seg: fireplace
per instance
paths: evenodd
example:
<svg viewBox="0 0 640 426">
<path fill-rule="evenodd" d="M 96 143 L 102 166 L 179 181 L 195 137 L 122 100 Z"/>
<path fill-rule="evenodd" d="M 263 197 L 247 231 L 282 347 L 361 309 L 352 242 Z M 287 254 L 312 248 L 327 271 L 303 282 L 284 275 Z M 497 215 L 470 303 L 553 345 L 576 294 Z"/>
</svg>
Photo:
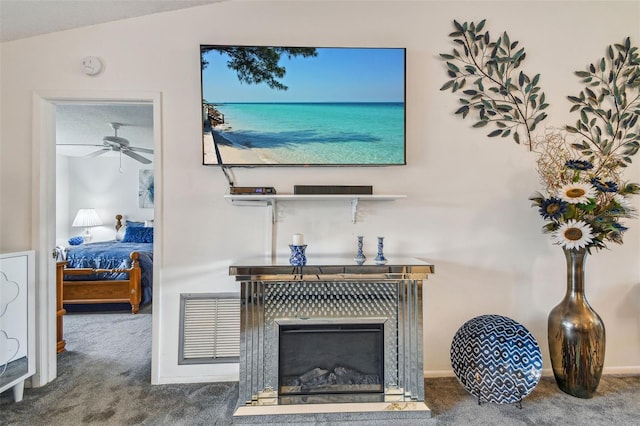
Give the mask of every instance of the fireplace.
<svg viewBox="0 0 640 426">
<path fill-rule="evenodd" d="M 370 413 L 371 418 L 393 419 L 430 417 L 430 412 L 424 403 L 424 391 L 422 335 L 422 282 L 433 270 L 433 266 L 414 259 L 385 265 L 352 265 L 352 261 L 318 264 L 311 260 L 304 266 L 293 267 L 285 261 L 261 259 L 250 265 L 230 266 L 230 272 L 241 284 L 241 333 L 239 399 L 235 415 L 236 419 L 258 416 L 323 413 L 338 416 L 347 412 Z"/>
<path fill-rule="evenodd" d="M 318 403 L 342 401 L 352 401 L 355 397 L 363 401 L 384 401 L 384 354 L 383 323 L 351 323 L 347 321 L 329 324 L 295 324 L 279 326 L 279 336 L 278 371 L 279 379 L 278 392 L 280 404 Z"/>
</svg>

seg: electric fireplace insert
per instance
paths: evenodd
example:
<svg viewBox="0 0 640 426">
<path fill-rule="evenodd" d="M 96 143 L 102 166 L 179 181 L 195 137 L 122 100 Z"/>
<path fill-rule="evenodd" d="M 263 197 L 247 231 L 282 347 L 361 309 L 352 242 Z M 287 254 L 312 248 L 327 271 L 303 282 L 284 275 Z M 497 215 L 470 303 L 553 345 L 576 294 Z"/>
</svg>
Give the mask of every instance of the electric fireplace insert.
<svg viewBox="0 0 640 426">
<path fill-rule="evenodd" d="M 280 325 L 279 336 L 279 394 L 281 403 L 297 403 L 303 396 L 306 402 L 333 400 L 341 400 L 340 395 L 348 394 L 352 400 L 354 394 L 362 394 L 358 399 L 365 399 L 369 401 L 382 401 L 384 397 L 384 328 L 382 323 L 373 324 L 333 323 L 327 324 Z M 327 398 L 308 398 L 323 395 Z"/>
</svg>

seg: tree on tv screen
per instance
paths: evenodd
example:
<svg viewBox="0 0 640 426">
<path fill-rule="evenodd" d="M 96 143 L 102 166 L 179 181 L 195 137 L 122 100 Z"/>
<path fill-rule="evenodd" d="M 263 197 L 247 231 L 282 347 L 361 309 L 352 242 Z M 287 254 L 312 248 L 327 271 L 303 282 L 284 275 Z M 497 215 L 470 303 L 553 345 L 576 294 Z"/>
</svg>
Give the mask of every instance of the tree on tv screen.
<svg viewBox="0 0 640 426">
<path fill-rule="evenodd" d="M 201 53 L 202 57 L 202 69 L 207 68 L 208 62 L 204 57 L 204 54 L 212 50 L 226 54 L 229 58 L 226 66 L 236 71 L 239 81 L 248 84 L 258 84 L 263 83 L 267 84 L 270 88 L 278 90 L 286 90 L 289 88 L 278 80 L 284 76 L 286 72 L 286 68 L 278 64 L 282 55 L 286 55 L 290 58 L 299 56 L 304 57 L 316 57 L 317 53 L 315 48 L 270 47 L 244 47 L 222 46 L 211 46 L 202 49 Z"/>
</svg>

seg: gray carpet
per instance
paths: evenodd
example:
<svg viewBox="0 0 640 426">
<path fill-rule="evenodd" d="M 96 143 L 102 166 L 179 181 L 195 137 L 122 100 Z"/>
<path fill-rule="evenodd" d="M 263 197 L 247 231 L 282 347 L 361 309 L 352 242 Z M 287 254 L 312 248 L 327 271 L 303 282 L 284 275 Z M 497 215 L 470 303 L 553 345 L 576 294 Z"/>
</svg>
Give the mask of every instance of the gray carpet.
<svg viewBox="0 0 640 426">
<path fill-rule="evenodd" d="M 233 424 L 232 416 L 238 395 L 237 383 L 150 385 L 151 313 L 147 306 L 137 316 L 126 313 L 74 314 L 65 316 L 65 335 L 68 350 L 58 356 L 58 378 L 42 388 L 26 389 L 22 403 L 14 403 L 10 391 L 0 394 L 0 425 L 225 425 Z M 596 396 L 587 400 L 572 397 L 561 392 L 552 378 L 544 377 L 534 390 L 523 402 L 521 409 L 514 405 L 478 404 L 475 398 L 468 394 L 454 378 L 425 379 L 426 404 L 432 409 L 432 418 L 394 422 L 400 425 L 590 425 L 640 425 L 640 376 L 610 376 L 603 377 Z M 297 424 L 342 424 L 371 426 L 391 424 L 380 420 L 366 420 L 363 416 L 351 415 L 348 421 L 330 422 L 325 418 L 298 417 L 284 420 Z M 104 324 L 110 324 L 109 331 L 105 331 Z"/>
</svg>

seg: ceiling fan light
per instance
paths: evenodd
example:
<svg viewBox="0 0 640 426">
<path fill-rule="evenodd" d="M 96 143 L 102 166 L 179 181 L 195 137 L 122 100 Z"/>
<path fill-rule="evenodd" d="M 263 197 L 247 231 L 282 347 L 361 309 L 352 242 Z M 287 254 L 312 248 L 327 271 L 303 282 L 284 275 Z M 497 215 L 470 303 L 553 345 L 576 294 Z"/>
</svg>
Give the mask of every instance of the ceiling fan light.
<svg viewBox="0 0 640 426">
<path fill-rule="evenodd" d="M 104 142 L 120 144 L 125 145 L 129 145 L 129 141 L 126 139 L 121 137 L 115 136 L 105 136 L 103 139 Z"/>
</svg>

